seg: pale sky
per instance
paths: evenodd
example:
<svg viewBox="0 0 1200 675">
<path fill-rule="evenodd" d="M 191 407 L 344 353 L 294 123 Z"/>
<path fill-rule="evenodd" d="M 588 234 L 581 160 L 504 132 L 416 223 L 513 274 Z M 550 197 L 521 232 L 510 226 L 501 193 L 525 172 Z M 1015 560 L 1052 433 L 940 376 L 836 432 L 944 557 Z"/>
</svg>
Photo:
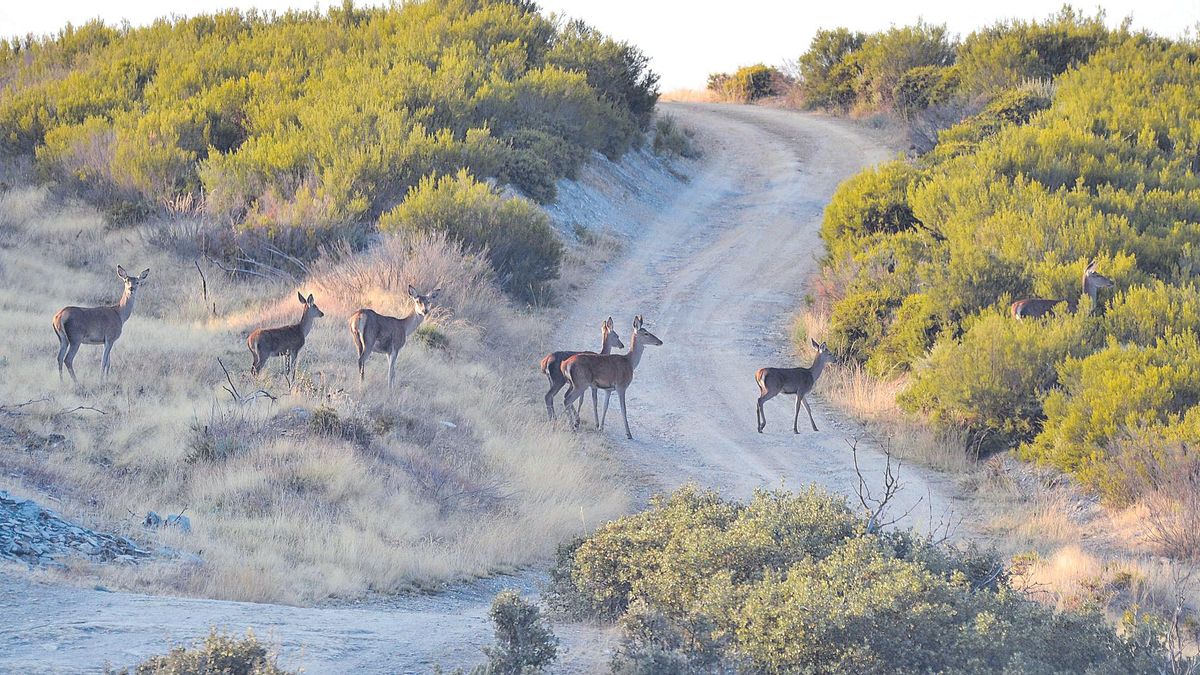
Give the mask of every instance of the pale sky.
<svg viewBox="0 0 1200 675">
<path fill-rule="evenodd" d="M 974 29 L 1006 18 L 1041 19 L 1061 8 L 1062 0 L 1008 0 L 998 3 L 963 0 L 927 0 L 919 3 L 900 0 L 853 0 L 814 2 L 743 0 L 712 2 L 700 0 L 539 0 L 544 10 L 583 19 L 606 33 L 639 46 L 652 59 L 652 68 L 661 75 L 663 91 L 678 88 L 703 88 L 708 74 L 760 62 L 777 66 L 802 54 L 817 28 L 845 27 L 866 32 L 915 22 L 920 17 L 931 23 L 946 24 L 952 32 L 964 35 Z M 167 14 L 188 16 L 230 7 L 273 9 L 326 7 L 341 0 L 101 0 L 0 0 L 0 36 L 52 33 L 69 21 L 76 24 L 98 17 L 114 25 L 125 19 L 138 26 Z M 1200 0 L 1081 0 L 1075 5 L 1089 15 L 1102 6 L 1112 26 L 1131 15 L 1135 29 L 1146 28 L 1160 35 L 1176 37 L 1200 24 Z M 359 0 L 356 5 L 385 4 Z"/>
</svg>

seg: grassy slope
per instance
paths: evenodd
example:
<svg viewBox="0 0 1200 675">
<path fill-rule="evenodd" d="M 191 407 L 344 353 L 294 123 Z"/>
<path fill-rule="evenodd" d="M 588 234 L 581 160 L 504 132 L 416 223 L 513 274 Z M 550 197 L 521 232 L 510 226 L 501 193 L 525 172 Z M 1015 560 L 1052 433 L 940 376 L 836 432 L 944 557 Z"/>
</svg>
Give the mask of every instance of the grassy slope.
<svg viewBox="0 0 1200 675">
<path fill-rule="evenodd" d="M 0 424 L 31 434 L 29 443 L 0 447 L 0 487 L 44 501 L 52 496 L 65 514 L 200 555 L 129 569 L 75 570 L 135 588 L 220 598 L 303 603 L 334 595 L 386 592 L 502 570 L 548 555 L 556 543 L 621 512 L 630 505 L 598 441 L 547 426 L 533 400 L 541 379 L 533 365 L 548 328 L 537 313 L 519 313 L 482 279 L 483 264 L 436 240 L 392 241 L 381 251 L 314 267 L 308 282 L 233 281 L 205 263 L 209 299 L 205 301 L 193 259 L 165 252 L 155 225 L 112 230 L 88 207 L 56 204 L 43 190 L 20 188 L 0 197 L 0 327 L 0 407 Z M 408 284 L 445 287 L 433 325 L 450 339 L 446 350 L 411 343 L 401 354 L 396 391 L 386 390 L 386 359 L 376 355 L 369 364 L 367 384 L 360 386 L 345 318 L 360 305 L 399 315 L 410 310 L 403 288 Z M 54 369 L 56 342 L 49 321 L 59 306 L 114 303 L 121 289 L 115 264 L 152 272 L 113 355 L 112 379 L 99 384 L 99 347 L 84 347 L 75 362 L 81 385 L 60 384 Z M 313 292 L 326 317 L 318 321 L 302 354 L 299 381 L 290 390 L 277 359 L 260 382 L 250 380 L 245 337 L 254 327 L 292 322 L 300 315 L 294 291 Z M 175 512 L 186 508 L 195 530 L 191 535 L 143 532 L 136 524 L 146 511 Z M 263 386 L 279 399 L 232 404 L 217 358 L 226 363 L 243 394 Z M 316 429 L 313 412 L 325 405 L 335 411 L 345 430 Z M 189 462 L 199 448 L 224 456 Z M 63 434 L 63 443 L 36 443 L 51 434 Z M 80 405 L 106 412 L 60 413 Z M 40 400 L 15 411 L 11 405 Z"/>
</svg>

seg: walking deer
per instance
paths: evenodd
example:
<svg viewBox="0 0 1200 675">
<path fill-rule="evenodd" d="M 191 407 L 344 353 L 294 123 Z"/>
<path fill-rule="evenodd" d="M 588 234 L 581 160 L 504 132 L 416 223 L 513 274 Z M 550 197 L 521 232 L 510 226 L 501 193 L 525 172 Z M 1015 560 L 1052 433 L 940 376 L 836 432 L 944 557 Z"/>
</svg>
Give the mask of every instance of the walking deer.
<svg viewBox="0 0 1200 675">
<path fill-rule="evenodd" d="M 312 293 L 306 298 L 298 291 L 298 298 L 304 309 L 300 321 L 296 324 L 275 328 L 257 329 L 251 333 L 247 340 L 248 347 L 253 357 L 251 368 L 252 375 L 258 375 L 269 358 L 279 355 L 285 355 L 285 369 L 294 379 L 299 350 L 304 346 L 306 338 L 312 327 L 312 321 L 325 315 L 316 305 Z"/>
<path fill-rule="evenodd" d="M 386 353 L 389 357 L 388 388 L 393 388 L 395 366 L 399 351 L 406 343 L 409 336 L 416 332 L 432 308 L 432 302 L 440 293 L 442 289 L 436 289 L 427 295 L 420 295 L 413 286 L 408 285 L 408 293 L 414 304 L 414 311 L 402 318 L 398 318 L 380 314 L 370 309 L 365 308 L 357 310 L 349 317 L 349 326 L 357 353 L 360 382 L 365 380 L 365 363 L 372 352 Z"/>
<path fill-rule="evenodd" d="M 1014 319 L 1033 318 L 1040 318 L 1052 312 L 1059 303 L 1066 302 L 1068 306 L 1068 310 L 1072 312 L 1076 310 L 1080 296 L 1066 299 L 1051 299 L 1031 298 L 1015 301 L 1010 307 L 1010 311 Z M 1087 294 L 1092 301 L 1091 305 L 1093 312 L 1096 304 L 1098 289 L 1111 287 L 1115 284 L 1109 279 L 1096 272 L 1097 261 L 1094 257 L 1089 263 L 1082 277 L 1082 294 Z"/>
<path fill-rule="evenodd" d="M 553 396 L 567 384 L 566 376 L 562 369 L 563 363 L 572 356 L 583 353 L 592 354 L 596 352 L 574 351 L 555 351 L 545 356 L 540 362 L 541 372 L 548 377 L 550 387 L 544 397 L 550 421 L 555 419 Z M 613 320 L 610 316 L 606 321 L 602 322 L 602 344 L 599 354 L 610 354 L 613 348 L 624 349 L 624 344 L 615 330 Z M 596 388 L 592 388 L 594 411 L 598 410 L 596 398 L 597 394 Z M 597 413 L 597 427 L 601 427 L 601 421 Z M 583 403 L 581 397 L 580 408 Z M 608 402 L 606 399 L 606 411 Z"/>
<path fill-rule="evenodd" d="M 60 381 L 64 364 L 73 380 L 77 383 L 73 362 L 79 347 L 84 344 L 104 344 L 101 368 L 101 379 L 107 378 L 110 368 L 110 353 L 113 345 L 122 333 L 123 326 L 133 312 L 137 290 L 150 274 L 148 268 L 136 277 L 129 276 L 121 265 L 117 265 L 117 276 L 124 282 L 124 291 L 116 305 L 85 308 L 70 306 L 60 309 L 53 318 L 52 326 L 59 339 L 60 347 L 57 358 Z"/>
<path fill-rule="evenodd" d="M 661 346 L 664 342 L 644 328 L 642 316 L 638 315 L 633 322 L 633 334 L 631 344 L 626 354 L 596 354 L 582 353 L 569 357 L 562 365 L 561 369 L 567 380 L 569 387 L 564 399 L 564 409 L 567 415 L 573 418 L 573 427 L 577 429 L 580 422 L 580 415 L 574 408 L 574 404 L 589 386 L 610 391 L 615 389 L 619 398 L 627 439 L 633 439 L 628 423 L 626 404 L 626 391 L 633 378 L 634 369 L 639 364 L 645 345 Z M 607 412 L 608 402 L 607 397 L 604 415 L 601 419 L 601 426 Z"/>
<path fill-rule="evenodd" d="M 760 389 L 756 407 L 758 432 L 762 433 L 766 425 L 764 403 L 780 393 L 796 395 L 797 399 L 793 428 L 794 433 L 798 434 L 798 416 L 802 403 L 809 416 L 813 431 L 818 431 L 808 403 L 805 397 L 812 389 L 825 367 L 833 358 L 825 343 L 818 343 L 810 338 L 811 345 L 817 352 L 813 363 L 810 367 L 784 368 L 762 368 L 757 371 L 755 377 Z"/>
</svg>

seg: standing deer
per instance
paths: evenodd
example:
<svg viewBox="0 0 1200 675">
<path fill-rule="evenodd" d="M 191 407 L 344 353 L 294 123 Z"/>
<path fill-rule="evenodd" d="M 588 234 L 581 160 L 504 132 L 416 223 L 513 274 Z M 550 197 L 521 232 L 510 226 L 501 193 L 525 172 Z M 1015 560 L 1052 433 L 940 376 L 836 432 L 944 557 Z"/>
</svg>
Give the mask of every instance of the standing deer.
<svg viewBox="0 0 1200 675">
<path fill-rule="evenodd" d="M 358 366 L 361 382 L 365 380 L 365 363 L 373 351 L 389 354 L 388 388 L 392 388 L 394 380 L 394 371 L 399 351 L 406 343 L 409 336 L 416 332 L 432 308 L 432 302 L 440 293 L 442 289 L 436 289 L 427 295 L 420 295 L 413 286 L 409 285 L 408 292 L 414 303 L 414 311 L 405 317 L 398 318 L 380 314 L 370 309 L 364 308 L 356 311 L 349 317 L 349 326 L 358 356 Z"/>
<path fill-rule="evenodd" d="M 545 356 L 540 362 L 541 372 L 548 377 L 550 387 L 545 396 L 545 401 L 550 421 L 554 421 L 555 416 L 553 402 L 554 395 L 567 384 L 566 377 L 562 370 L 563 363 L 572 356 L 582 353 L 596 353 L 594 352 L 568 351 L 555 351 Z M 624 344 L 615 330 L 613 320 L 610 316 L 606 321 L 602 322 L 602 344 L 599 354 L 609 354 L 613 348 L 624 349 Z M 596 389 L 592 388 L 594 407 L 594 411 L 598 411 L 596 397 L 597 393 Z M 597 413 L 597 427 L 601 427 L 601 421 Z M 580 403 L 581 408 L 583 403 L 581 398 Z M 606 411 L 608 402 L 606 399 Z"/>
<path fill-rule="evenodd" d="M 53 318 L 52 326 L 59 339 L 60 347 L 57 358 L 60 381 L 64 364 L 73 380 L 78 383 L 73 367 L 75 355 L 82 344 L 104 344 L 101 375 L 104 380 L 110 371 L 110 353 L 113 345 L 122 333 L 123 326 L 133 312 L 137 290 L 148 276 L 148 268 L 136 277 L 129 276 L 121 265 L 117 265 L 117 275 L 124 283 L 124 292 L 116 305 L 85 308 L 70 306 L 60 309 Z"/>
<path fill-rule="evenodd" d="M 825 343 L 818 343 L 810 338 L 811 345 L 818 352 L 811 367 L 783 368 L 762 368 L 757 371 L 755 377 L 760 389 L 756 407 L 758 432 L 762 433 L 766 425 L 763 404 L 780 393 L 797 395 L 797 400 L 793 428 L 794 433 L 798 434 L 798 416 L 802 403 L 809 416 L 813 431 L 818 431 L 808 403 L 805 397 L 813 388 L 824 368 L 833 358 Z"/>
<path fill-rule="evenodd" d="M 642 316 L 638 315 L 633 322 L 633 335 L 631 344 L 626 354 L 597 354 L 581 353 L 570 357 L 562 364 L 561 369 L 567 380 L 569 387 L 564 399 L 564 408 L 569 417 L 573 418 L 573 427 L 577 429 L 580 422 L 580 416 L 573 406 L 589 386 L 608 391 L 615 389 L 619 398 L 627 439 L 633 438 L 629 428 L 626 407 L 626 391 L 633 378 L 633 373 L 641 358 L 643 349 L 647 344 L 658 346 L 664 342 L 644 328 Z M 608 403 L 607 397 L 606 403 L 603 420 L 606 416 Z"/>
<path fill-rule="evenodd" d="M 312 321 L 325 315 L 316 305 L 312 293 L 306 298 L 298 291 L 298 300 L 305 307 L 299 323 L 281 327 L 254 330 L 247 339 L 247 345 L 253 357 L 250 374 L 257 376 L 268 359 L 277 355 L 285 355 L 285 372 L 290 372 L 291 377 L 295 377 L 298 354 L 305 343 L 306 338 L 312 327 Z"/>
<path fill-rule="evenodd" d="M 1040 318 L 1052 312 L 1055 306 L 1063 302 L 1067 302 L 1069 311 L 1075 312 L 1079 301 L 1079 296 L 1066 299 L 1051 299 L 1031 298 L 1015 301 L 1010 307 L 1010 311 L 1014 319 L 1033 318 Z M 1082 277 L 1082 294 L 1088 295 L 1092 301 L 1091 307 L 1093 312 L 1096 304 L 1098 289 L 1111 287 L 1115 284 L 1109 279 L 1096 272 L 1097 261 L 1094 257 L 1089 263 Z"/>
</svg>

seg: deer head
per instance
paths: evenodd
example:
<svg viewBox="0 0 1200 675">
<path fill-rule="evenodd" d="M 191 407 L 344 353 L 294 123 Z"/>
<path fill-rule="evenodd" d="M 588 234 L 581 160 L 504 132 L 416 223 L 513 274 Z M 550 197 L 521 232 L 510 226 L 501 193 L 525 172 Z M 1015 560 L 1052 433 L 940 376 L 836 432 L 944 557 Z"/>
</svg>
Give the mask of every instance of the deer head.
<svg viewBox="0 0 1200 675">
<path fill-rule="evenodd" d="M 616 332 L 614 328 L 614 319 L 610 316 L 607 320 L 602 323 L 602 328 L 603 344 L 611 348 L 625 349 L 625 345 Z"/>
<path fill-rule="evenodd" d="M 122 266 L 118 264 L 117 269 L 117 276 L 124 282 L 125 288 L 125 294 L 130 298 L 134 297 L 138 288 L 147 279 L 149 272 L 149 268 L 145 269 L 139 276 L 129 276 Z"/>
<path fill-rule="evenodd" d="M 313 295 L 310 293 L 306 299 L 303 294 L 298 292 L 298 298 L 301 304 L 305 306 L 304 319 L 309 320 L 316 318 L 323 317 L 324 313 L 319 308 L 316 304 Z"/>
<path fill-rule="evenodd" d="M 662 340 L 655 336 L 644 327 L 644 321 L 642 315 L 636 315 L 633 322 L 634 339 L 643 345 L 647 344 L 651 345 L 660 346 L 664 344 Z"/>
<path fill-rule="evenodd" d="M 817 353 L 814 361 L 814 365 L 819 362 L 825 364 L 833 361 L 834 357 L 828 348 L 826 342 L 819 343 L 810 337 L 810 343 L 811 345 Z"/>
<path fill-rule="evenodd" d="M 416 313 L 424 317 L 428 315 L 433 306 L 433 302 L 440 293 L 442 289 L 438 288 L 425 295 L 419 294 L 414 286 L 408 285 L 408 292 L 414 303 Z"/>
<path fill-rule="evenodd" d="M 1094 257 L 1089 262 L 1084 274 L 1082 283 L 1084 291 L 1094 300 L 1096 292 L 1102 288 L 1109 288 L 1115 285 L 1113 281 L 1096 272 L 1097 261 Z"/>
</svg>

